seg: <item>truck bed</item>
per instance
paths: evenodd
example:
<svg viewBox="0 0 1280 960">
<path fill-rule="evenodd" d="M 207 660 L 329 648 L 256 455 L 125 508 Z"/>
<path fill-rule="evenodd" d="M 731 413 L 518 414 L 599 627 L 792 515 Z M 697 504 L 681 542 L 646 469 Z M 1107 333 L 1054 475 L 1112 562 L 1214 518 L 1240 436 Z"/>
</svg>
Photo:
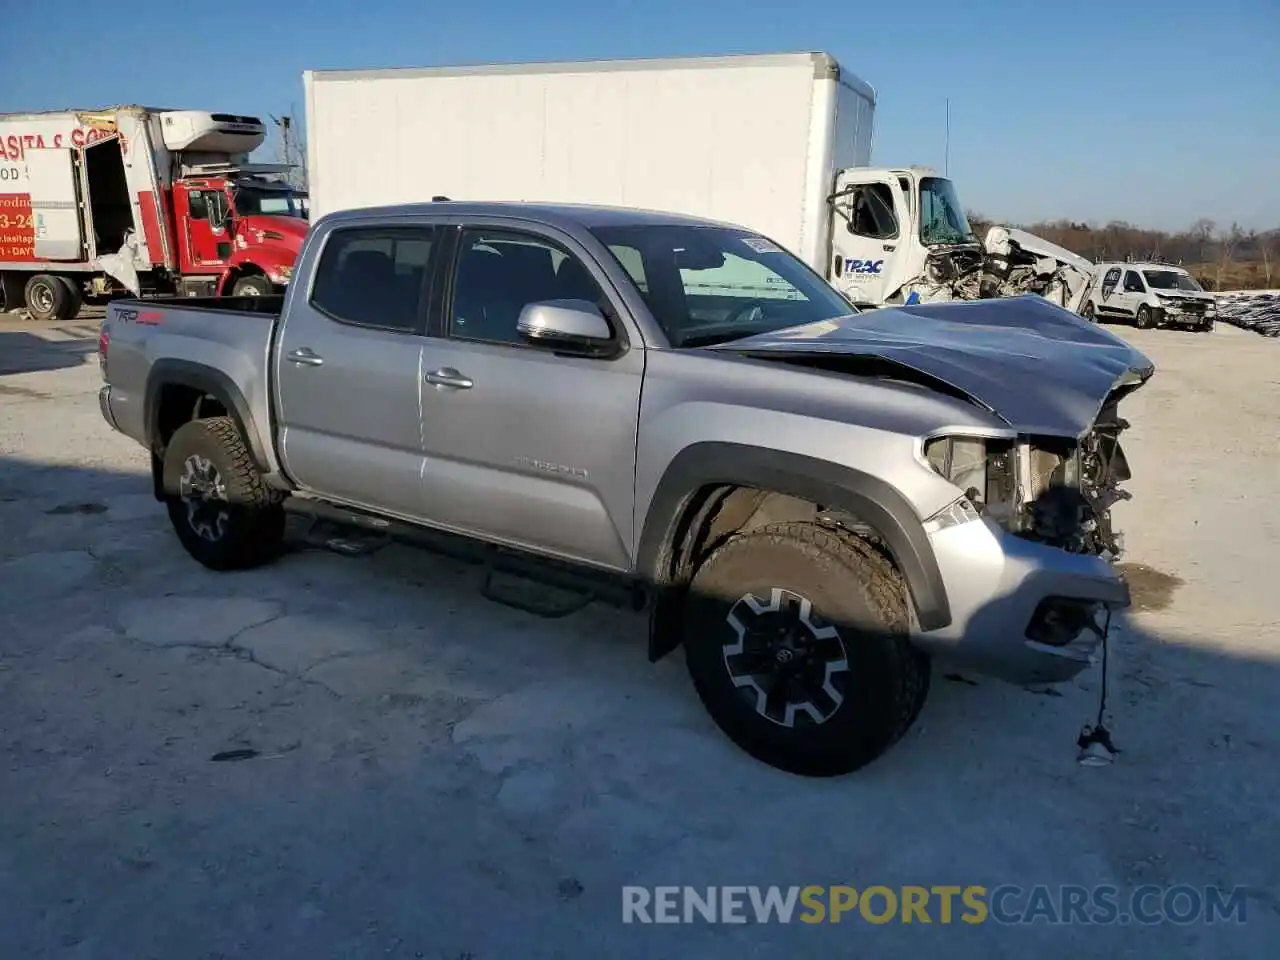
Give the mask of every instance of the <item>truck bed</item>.
<svg viewBox="0 0 1280 960">
<path fill-rule="evenodd" d="M 229 413 L 245 426 L 247 437 L 269 436 L 271 417 L 271 347 L 284 296 L 265 297 L 169 298 L 150 300 L 123 299 L 110 302 L 103 324 L 104 379 L 109 385 L 100 399 L 104 414 L 121 432 L 149 447 L 161 426 L 151 421 L 162 397 L 154 396 L 157 382 L 168 384 L 164 389 L 186 391 L 182 402 L 198 403 L 205 395 L 226 398 Z M 272 460 L 270 451 L 261 451 L 269 464 Z"/>
</svg>

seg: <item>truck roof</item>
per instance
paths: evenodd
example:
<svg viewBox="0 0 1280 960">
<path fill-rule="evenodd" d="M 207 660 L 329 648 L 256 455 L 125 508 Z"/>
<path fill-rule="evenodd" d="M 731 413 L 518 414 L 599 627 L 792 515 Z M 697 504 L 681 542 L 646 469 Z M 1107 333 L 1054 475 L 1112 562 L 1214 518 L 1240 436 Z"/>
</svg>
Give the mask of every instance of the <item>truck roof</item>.
<svg viewBox="0 0 1280 960">
<path fill-rule="evenodd" d="M 675 213 L 602 205 L 498 201 L 486 202 L 464 201 L 441 201 L 401 204 L 340 210 L 326 215 L 320 222 L 340 223 L 365 219 L 370 217 L 381 218 L 405 217 L 441 212 L 463 216 L 502 216 L 531 220 L 562 228 L 569 227 L 590 228 L 616 226 L 666 225 L 711 226 L 747 229 L 737 225 Z"/>
<path fill-rule="evenodd" d="M 375 79 L 409 79 L 421 77 L 451 77 L 481 75 L 534 75 L 538 74 L 733 68 L 740 67 L 792 66 L 811 63 L 814 77 L 833 79 L 858 91 L 875 104 L 876 95 L 873 87 L 863 79 L 845 70 L 831 54 L 820 51 L 719 55 L 688 57 L 598 59 L 573 61 L 540 61 L 424 67 L 358 68 L 304 71 L 304 82 L 333 80 L 348 81 Z"/>
<path fill-rule="evenodd" d="M 152 107 L 133 104 L 124 104 L 111 106 L 84 108 L 64 108 L 39 111 L 27 111 L 19 113 L 0 114 L 0 120 L 10 120 L 39 119 L 67 114 L 86 115 L 96 115 L 126 112 L 150 113 L 171 112 L 173 108 Z"/>
</svg>

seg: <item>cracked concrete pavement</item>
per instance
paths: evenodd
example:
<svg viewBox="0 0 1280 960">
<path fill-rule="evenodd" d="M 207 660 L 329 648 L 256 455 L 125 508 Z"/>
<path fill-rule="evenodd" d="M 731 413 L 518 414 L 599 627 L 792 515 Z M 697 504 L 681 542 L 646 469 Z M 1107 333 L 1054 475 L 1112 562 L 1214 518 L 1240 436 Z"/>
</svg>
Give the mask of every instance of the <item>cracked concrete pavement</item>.
<svg viewBox="0 0 1280 960">
<path fill-rule="evenodd" d="M 921 722 L 891 754 L 855 777 L 809 782 L 762 767 L 731 747 L 702 712 L 677 656 L 654 666 L 644 659 L 644 619 L 594 604 L 564 620 L 546 620 L 481 599 L 476 567 L 396 546 L 356 559 L 301 546 L 268 569 L 216 576 L 185 557 L 148 489 L 144 454 L 98 418 L 92 320 L 53 327 L 0 320 L 0 957 L 428 957 L 433 958 L 918 956 L 945 949 L 960 957 L 1082 956 L 1245 957 L 1261 956 L 1280 931 L 1280 840 L 1274 826 L 1277 768 L 1280 477 L 1275 462 L 1278 345 L 1230 328 L 1210 335 L 1125 331 L 1158 362 L 1158 377 L 1126 407 L 1135 499 L 1116 510 L 1129 542 L 1140 599 L 1118 642 L 1114 710 L 1119 762 L 1101 771 L 1077 767 L 1073 739 L 1096 707 L 1098 672 L 1052 691 L 1027 691 L 938 669 Z M 1241 885 L 1249 889 L 1245 924 L 1027 926 L 888 923 L 633 926 L 621 923 L 622 885 L 837 884 Z M 253 751 L 242 763 L 210 760 L 234 751 Z"/>
</svg>

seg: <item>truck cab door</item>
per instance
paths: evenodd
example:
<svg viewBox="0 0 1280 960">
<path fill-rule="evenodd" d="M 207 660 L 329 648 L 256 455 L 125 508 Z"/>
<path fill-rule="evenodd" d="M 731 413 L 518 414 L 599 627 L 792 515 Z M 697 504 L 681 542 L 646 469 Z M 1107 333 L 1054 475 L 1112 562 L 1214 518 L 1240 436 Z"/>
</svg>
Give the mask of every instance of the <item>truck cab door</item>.
<svg viewBox="0 0 1280 960">
<path fill-rule="evenodd" d="M 458 237 L 448 296 L 423 349 L 424 497 L 434 520 L 456 531 L 612 570 L 628 570 L 633 546 L 634 473 L 644 350 L 628 348 L 622 309 L 606 295 L 607 280 L 566 236 L 554 235 L 550 228 L 469 220 Z M 549 300 L 576 300 L 605 305 L 619 351 L 611 357 L 575 355 L 529 342 L 518 332 L 517 321 L 525 305 Z"/>
<path fill-rule="evenodd" d="M 1113 300 L 1119 299 L 1118 306 L 1125 316 L 1136 317 L 1140 306 L 1147 300 L 1147 289 L 1138 271 L 1130 269 L 1126 269 L 1123 280 L 1118 291 L 1118 297 L 1113 294 Z"/>
<path fill-rule="evenodd" d="M 231 258 L 233 247 L 230 231 L 229 207 L 225 193 L 219 188 L 180 185 L 175 188 L 175 211 L 178 222 L 179 247 L 181 272 L 185 274 L 218 273 L 224 269 Z"/>
<path fill-rule="evenodd" d="M 424 509 L 421 391 L 421 362 L 428 279 L 437 244 L 435 229 L 427 224 L 407 226 L 355 222 L 338 226 L 316 240 L 322 247 L 307 288 L 291 288 L 274 356 L 279 448 L 285 468 L 301 487 L 323 497 L 412 520 L 429 519 L 433 512 Z"/>
<path fill-rule="evenodd" d="M 843 175 L 833 207 L 832 248 L 828 279 L 856 304 L 879 305 L 904 282 L 901 268 L 911 236 L 909 228 L 910 214 L 906 197 L 896 179 L 876 174 L 875 179 L 859 180 L 856 172 L 850 171 L 848 176 Z"/>
<path fill-rule="evenodd" d="M 30 235 L 32 248 L 28 256 L 36 259 L 62 261 L 80 261 L 88 258 L 82 227 L 78 177 L 75 160 L 75 151 L 71 149 L 27 149 L 24 157 L 29 193 L 30 210 L 11 210 L 8 234 Z"/>
</svg>

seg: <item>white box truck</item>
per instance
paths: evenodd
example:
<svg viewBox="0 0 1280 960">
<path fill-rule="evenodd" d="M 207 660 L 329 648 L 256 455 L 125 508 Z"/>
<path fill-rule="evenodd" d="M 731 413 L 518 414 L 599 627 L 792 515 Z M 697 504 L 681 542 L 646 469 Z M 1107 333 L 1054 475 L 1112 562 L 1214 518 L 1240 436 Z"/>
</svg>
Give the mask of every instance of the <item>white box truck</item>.
<svg viewBox="0 0 1280 960">
<path fill-rule="evenodd" d="M 108 108 L 0 115 L 0 310 L 24 306 L 36 319 L 65 320 L 75 316 L 85 296 L 117 293 L 202 295 L 218 293 L 269 294 L 286 284 L 308 225 L 289 185 L 263 175 L 285 172 L 286 167 L 248 163 L 248 155 L 264 141 L 265 129 L 259 118 L 203 111 L 121 106 Z"/>
<path fill-rule="evenodd" d="M 972 233 L 951 181 L 924 167 L 877 168 L 870 165 L 876 92 L 825 52 L 734 56 L 305 72 L 304 77 L 312 216 L 355 207 L 428 200 L 437 195 L 454 199 L 599 203 L 686 213 L 744 225 L 793 250 L 859 306 L 1037 292 L 1068 305 L 1092 265 L 1021 232 L 994 228 L 986 245 Z"/>
</svg>

